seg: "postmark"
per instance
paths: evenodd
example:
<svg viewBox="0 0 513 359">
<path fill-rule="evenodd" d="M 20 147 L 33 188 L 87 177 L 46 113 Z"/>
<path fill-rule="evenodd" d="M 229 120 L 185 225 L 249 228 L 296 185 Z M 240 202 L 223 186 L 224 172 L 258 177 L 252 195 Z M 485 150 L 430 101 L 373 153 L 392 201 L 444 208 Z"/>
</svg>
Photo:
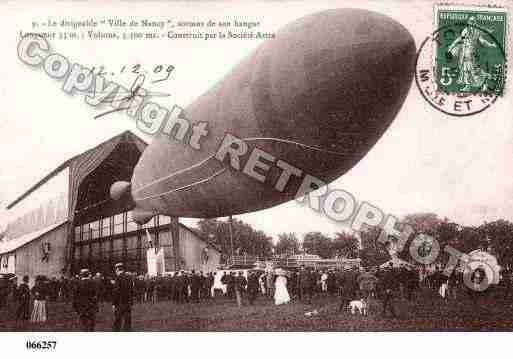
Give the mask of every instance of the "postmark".
<svg viewBox="0 0 513 359">
<path fill-rule="evenodd" d="M 417 55 L 415 71 L 415 79 L 417 86 L 425 100 L 433 107 L 444 113 L 455 116 L 469 116 L 486 110 L 502 96 L 506 77 L 507 11 L 503 8 L 448 6 L 440 6 L 435 8 L 435 31 L 422 42 Z"/>
</svg>

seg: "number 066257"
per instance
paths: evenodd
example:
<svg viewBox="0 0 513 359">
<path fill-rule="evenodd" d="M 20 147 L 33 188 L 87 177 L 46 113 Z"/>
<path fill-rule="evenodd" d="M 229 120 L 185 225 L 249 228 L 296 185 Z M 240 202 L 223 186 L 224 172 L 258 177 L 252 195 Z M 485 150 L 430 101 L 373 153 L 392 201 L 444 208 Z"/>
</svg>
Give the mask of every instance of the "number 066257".
<svg viewBox="0 0 513 359">
<path fill-rule="evenodd" d="M 36 350 L 52 350 L 56 348 L 57 341 L 27 341 L 26 343 L 26 347 L 27 349 Z"/>
</svg>

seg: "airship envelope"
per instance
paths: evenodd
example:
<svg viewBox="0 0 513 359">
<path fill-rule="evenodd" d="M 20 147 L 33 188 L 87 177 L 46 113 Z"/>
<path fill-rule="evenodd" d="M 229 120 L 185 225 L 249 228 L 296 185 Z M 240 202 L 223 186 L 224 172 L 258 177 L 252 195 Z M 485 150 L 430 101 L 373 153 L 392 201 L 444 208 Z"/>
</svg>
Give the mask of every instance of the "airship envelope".
<svg viewBox="0 0 513 359">
<path fill-rule="evenodd" d="M 307 176 L 312 176 L 328 183 L 344 174 L 362 159 L 384 133 L 398 112 L 411 85 L 415 55 L 415 44 L 409 32 L 393 19 L 378 13 L 354 9 L 336 9 L 309 15 L 287 25 L 277 32 L 275 38 L 266 40 L 221 80 L 186 108 L 183 115 L 192 123 L 207 122 L 208 135 L 201 139 L 200 150 L 188 145 L 186 137 L 182 142 L 163 133 L 158 134 L 144 152 L 134 170 L 130 190 L 139 213 L 153 212 L 174 216 L 206 218 L 238 214 L 268 208 L 293 199 Z M 223 156 L 222 143 L 228 139 L 239 139 L 245 143 L 235 164 L 229 155 Z M 256 157 L 258 164 L 244 171 L 249 160 L 254 165 Z M 127 188 L 118 184 L 116 190 Z"/>
</svg>

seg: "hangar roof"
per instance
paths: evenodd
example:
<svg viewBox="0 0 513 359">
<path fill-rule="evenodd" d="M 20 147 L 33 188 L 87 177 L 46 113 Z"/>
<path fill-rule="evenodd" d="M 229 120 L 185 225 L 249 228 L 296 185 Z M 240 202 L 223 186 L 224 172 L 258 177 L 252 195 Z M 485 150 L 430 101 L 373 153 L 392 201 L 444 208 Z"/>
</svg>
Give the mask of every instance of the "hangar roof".
<svg viewBox="0 0 513 359">
<path fill-rule="evenodd" d="M 38 230 L 21 236 L 11 240 L 7 241 L 0 241 L 0 255 L 3 254 L 12 252 L 17 249 L 37 239 L 47 233 L 63 225 L 67 221 L 61 221 L 54 224 Z"/>
<path fill-rule="evenodd" d="M 130 131 L 126 131 L 109 139 L 90 149 L 67 160 L 44 177 L 38 182 L 17 198 L 5 208 L 10 209 L 51 179 L 53 177 L 67 167 L 70 167 L 74 164 L 79 163 L 96 152 L 104 150 L 108 147 L 109 144 L 116 144 L 123 141 L 129 141 L 134 143 L 142 152 L 148 144 L 145 141 Z"/>
</svg>

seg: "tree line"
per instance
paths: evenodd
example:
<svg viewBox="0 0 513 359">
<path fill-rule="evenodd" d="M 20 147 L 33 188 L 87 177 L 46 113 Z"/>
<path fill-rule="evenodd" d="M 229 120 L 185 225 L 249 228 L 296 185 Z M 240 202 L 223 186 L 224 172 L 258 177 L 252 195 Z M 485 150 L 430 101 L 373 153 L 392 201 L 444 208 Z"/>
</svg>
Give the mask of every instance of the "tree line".
<svg viewBox="0 0 513 359">
<path fill-rule="evenodd" d="M 318 255 L 323 258 L 345 257 L 346 258 L 357 258 L 359 254 L 359 242 L 356 236 L 343 232 L 338 233 L 332 238 L 325 235 L 320 232 L 310 232 L 304 235 L 301 242 L 295 233 L 282 233 L 278 235 L 276 246 L 273 242 L 273 239 L 262 231 L 256 230 L 250 225 L 237 219 L 233 219 L 231 228 L 232 234 L 230 238 L 230 226 L 229 221 L 216 219 L 203 219 L 198 222 L 198 230 L 202 236 L 220 248 L 223 253 L 227 255 L 231 254 L 233 248 L 234 255 L 245 255 L 267 257 L 274 255 L 291 255 L 303 253 L 314 254 Z"/>
<path fill-rule="evenodd" d="M 448 244 L 462 253 L 468 253 L 474 250 L 485 250 L 496 256 L 500 265 L 508 269 L 513 267 L 513 258 L 512 254 L 513 244 L 513 223 L 504 219 L 488 222 L 475 226 L 465 226 L 445 218 L 440 218 L 436 213 L 415 213 L 404 216 L 400 222 L 411 225 L 414 231 L 409 237 L 402 251 L 398 253 L 398 257 L 409 262 L 414 262 L 408 250 L 412 240 L 420 234 L 425 234 L 431 236 L 438 242 L 440 249 L 440 254 L 434 263 L 445 265 L 451 256 L 443 250 Z M 362 245 L 361 256 L 363 264 L 371 266 L 379 264 L 390 258 L 387 246 L 380 243 L 379 239 L 379 231 L 374 228 L 368 228 L 360 233 Z"/>
<path fill-rule="evenodd" d="M 210 219 L 205 219 L 198 222 L 198 231 L 208 240 L 219 247 L 223 253 L 229 256 L 233 250 L 235 255 L 248 255 L 264 257 L 275 255 L 311 254 L 326 258 L 362 258 L 362 265 L 369 266 L 378 265 L 390 259 L 389 249 L 379 241 L 380 230 L 375 227 L 368 227 L 358 233 L 352 233 L 341 231 L 331 237 L 318 231 L 307 232 L 300 240 L 296 233 L 280 233 L 274 245 L 273 238 L 262 231 L 256 230 L 250 225 L 237 219 L 233 219 L 232 228 L 232 237 L 230 237 L 230 228 L 228 220 Z M 403 217 L 400 222 L 409 224 L 413 227 L 414 231 L 410 236 L 403 250 L 397 255 L 401 259 L 412 262 L 408 248 L 412 240 L 419 234 L 427 234 L 436 239 L 440 246 L 441 254 L 436 261 L 443 263 L 449 259 L 449 254 L 442 252 L 445 246 L 450 245 L 461 252 L 466 253 L 477 249 L 488 250 L 497 257 L 499 264 L 507 268 L 513 268 L 513 222 L 501 219 L 476 226 L 464 226 L 445 218 L 440 218 L 436 213 L 413 213 Z M 230 239 L 233 238 L 233 247 Z"/>
</svg>

